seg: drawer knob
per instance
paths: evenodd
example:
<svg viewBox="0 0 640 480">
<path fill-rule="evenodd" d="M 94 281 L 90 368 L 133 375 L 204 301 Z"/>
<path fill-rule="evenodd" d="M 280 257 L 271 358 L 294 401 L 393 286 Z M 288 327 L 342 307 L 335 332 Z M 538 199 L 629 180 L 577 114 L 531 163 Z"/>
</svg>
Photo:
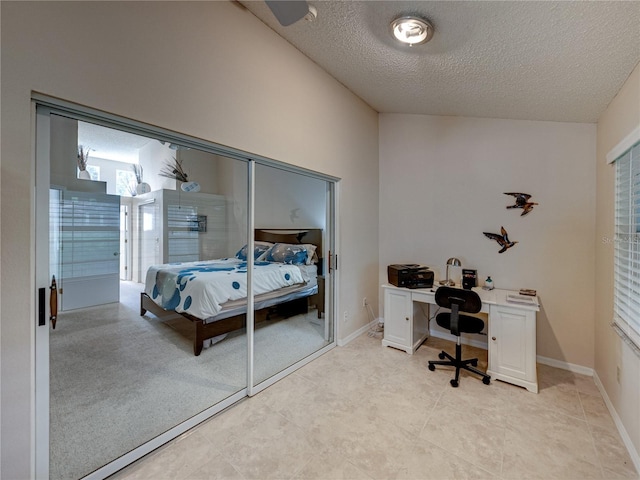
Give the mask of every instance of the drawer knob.
<svg viewBox="0 0 640 480">
<path fill-rule="evenodd" d="M 409 321 L 409 317 L 405 317 L 405 320 L 408 321 Z"/>
<path fill-rule="evenodd" d="M 491 340 L 496 341 L 496 337 L 495 336 L 491 338 L 493 339 Z"/>
</svg>

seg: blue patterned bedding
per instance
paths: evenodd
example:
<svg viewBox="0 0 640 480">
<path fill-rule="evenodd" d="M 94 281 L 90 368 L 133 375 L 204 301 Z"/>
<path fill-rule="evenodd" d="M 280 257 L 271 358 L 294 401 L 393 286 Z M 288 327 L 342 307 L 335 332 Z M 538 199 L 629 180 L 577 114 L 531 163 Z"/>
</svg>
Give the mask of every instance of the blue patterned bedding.
<svg viewBox="0 0 640 480">
<path fill-rule="evenodd" d="M 247 294 L 247 262 L 236 258 L 173 264 L 156 265 L 149 268 L 146 275 L 145 292 L 153 301 L 167 310 L 174 310 L 180 313 L 187 313 L 201 319 L 205 319 L 217 315 L 225 302 L 246 298 Z M 288 286 L 305 283 L 301 270 L 297 265 L 256 261 L 253 266 L 254 295 L 266 293 Z"/>
</svg>

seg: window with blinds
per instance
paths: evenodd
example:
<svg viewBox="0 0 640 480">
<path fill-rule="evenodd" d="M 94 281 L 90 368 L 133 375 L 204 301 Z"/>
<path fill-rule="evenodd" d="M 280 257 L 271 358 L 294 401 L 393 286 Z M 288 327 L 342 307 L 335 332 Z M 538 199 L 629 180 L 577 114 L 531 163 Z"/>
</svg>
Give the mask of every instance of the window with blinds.
<svg viewBox="0 0 640 480">
<path fill-rule="evenodd" d="M 191 262 L 200 260 L 200 243 L 197 224 L 194 220 L 197 216 L 197 207 L 180 205 L 168 205 L 167 209 L 168 263 L 179 262 Z"/>
<path fill-rule="evenodd" d="M 120 216 L 120 206 L 119 197 L 111 195 L 82 192 L 63 191 L 61 200 L 58 206 L 59 212 L 59 223 L 61 274 L 62 279 L 68 279 L 111 274 L 119 274 Z"/>
<path fill-rule="evenodd" d="M 624 154 L 615 160 L 616 168 L 615 229 L 614 254 L 614 318 L 613 325 L 620 334 L 635 345 L 636 349 L 640 347 L 640 141 Z"/>
</svg>

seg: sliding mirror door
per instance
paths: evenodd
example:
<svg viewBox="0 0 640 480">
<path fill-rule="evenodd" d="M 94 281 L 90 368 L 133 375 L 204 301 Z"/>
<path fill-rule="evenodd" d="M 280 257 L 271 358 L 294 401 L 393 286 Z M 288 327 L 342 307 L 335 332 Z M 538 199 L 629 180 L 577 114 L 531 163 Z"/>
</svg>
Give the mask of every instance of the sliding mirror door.
<svg viewBox="0 0 640 480">
<path fill-rule="evenodd" d="M 36 477 L 54 479 L 105 478 L 237 401 L 264 388 L 334 346 L 333 279 L 329 258 L 335 244 L 333 179 L 291 167 L 273 165 L 233 150 L 112 117 L 105 119 L 94 112 L 46 104 L 36 107 L 36 277 L 39 311 L 36 333 Z"/>
<path fill-rule="evenodd" d="M 254 282 L 255 300 L 254 311 L 255 319 L 253 381 L 254 386 L 271 379 L 276 379 L 291 366 L 312 356 L 334 342 L 333 325 L 327 276 L 327 257 L 332 234 L 329 211 L 329 183 L 322 179 L 268 165 L 257 164 L 255 170 L 255 255 Z M 267 286 L 277 281 L 277 288 Z"/>
<path fill-rule="evenodd" d="M 48 350 L 47 361 L 38 363 L 38 374 L 49 371 L 48 425 L 49 449 L 48 476 L 53 479 L 76 479 L 96 472 L 97 478 L 105 476 L 246 395 L 248 363 L 245 302 L 239 301 L 227 310 L 222 305 L 247 283 L 247 273 L 236 256 L 248 231 L 248 163 L 163 140 L 103 126 L 38 109 L 38 169 L 47 168 L 38 187 L 38 213 L 37 250 L 49 271 L 38 272 L 38 278 L 56 279 L 57 290 L 51 290 L 58 307 L 56 323 L 38 327 L 38 355 Z M 201 280 L 225 282 L 220 289 L 227 297 L 203 298 Z M 145 443 L 146 452 L 130 454 Z"/>
</svg>

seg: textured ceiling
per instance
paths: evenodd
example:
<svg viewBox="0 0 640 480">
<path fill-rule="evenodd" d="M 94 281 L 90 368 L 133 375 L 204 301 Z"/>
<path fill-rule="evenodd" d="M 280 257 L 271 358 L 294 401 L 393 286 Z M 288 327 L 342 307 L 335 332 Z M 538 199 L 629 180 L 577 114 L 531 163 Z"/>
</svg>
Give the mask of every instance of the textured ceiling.
<svg viewBox="0 0 640 480">
<path fill-rule="evenodd" d="M 78 122 L 78 145 L 82 145 L 90 150 L 89 158 L 94 157 L 130 163 L 138 163 L 138 150 L 144 146 L 152 140 L 148 138 L 117 130 L 85 122 Z"/>
<path fill-rule="evenodd" d="M 640 60 L 640 1 L 423 1 L 315 1 L 310 2 L 318 11 L 314 22 L 302 20 L 288 27 L 281 27 L 263 1 L 241 1 L 245 7 L 326 71 L 379 112 L 482 117 L 595 123 Z M 400 14 L 417 14 L 430 20 L 436 30 L 433 39 L 425 45 L 407 47 L 394 43 L 389 32 L 389 23 Z"/>
</svg>

